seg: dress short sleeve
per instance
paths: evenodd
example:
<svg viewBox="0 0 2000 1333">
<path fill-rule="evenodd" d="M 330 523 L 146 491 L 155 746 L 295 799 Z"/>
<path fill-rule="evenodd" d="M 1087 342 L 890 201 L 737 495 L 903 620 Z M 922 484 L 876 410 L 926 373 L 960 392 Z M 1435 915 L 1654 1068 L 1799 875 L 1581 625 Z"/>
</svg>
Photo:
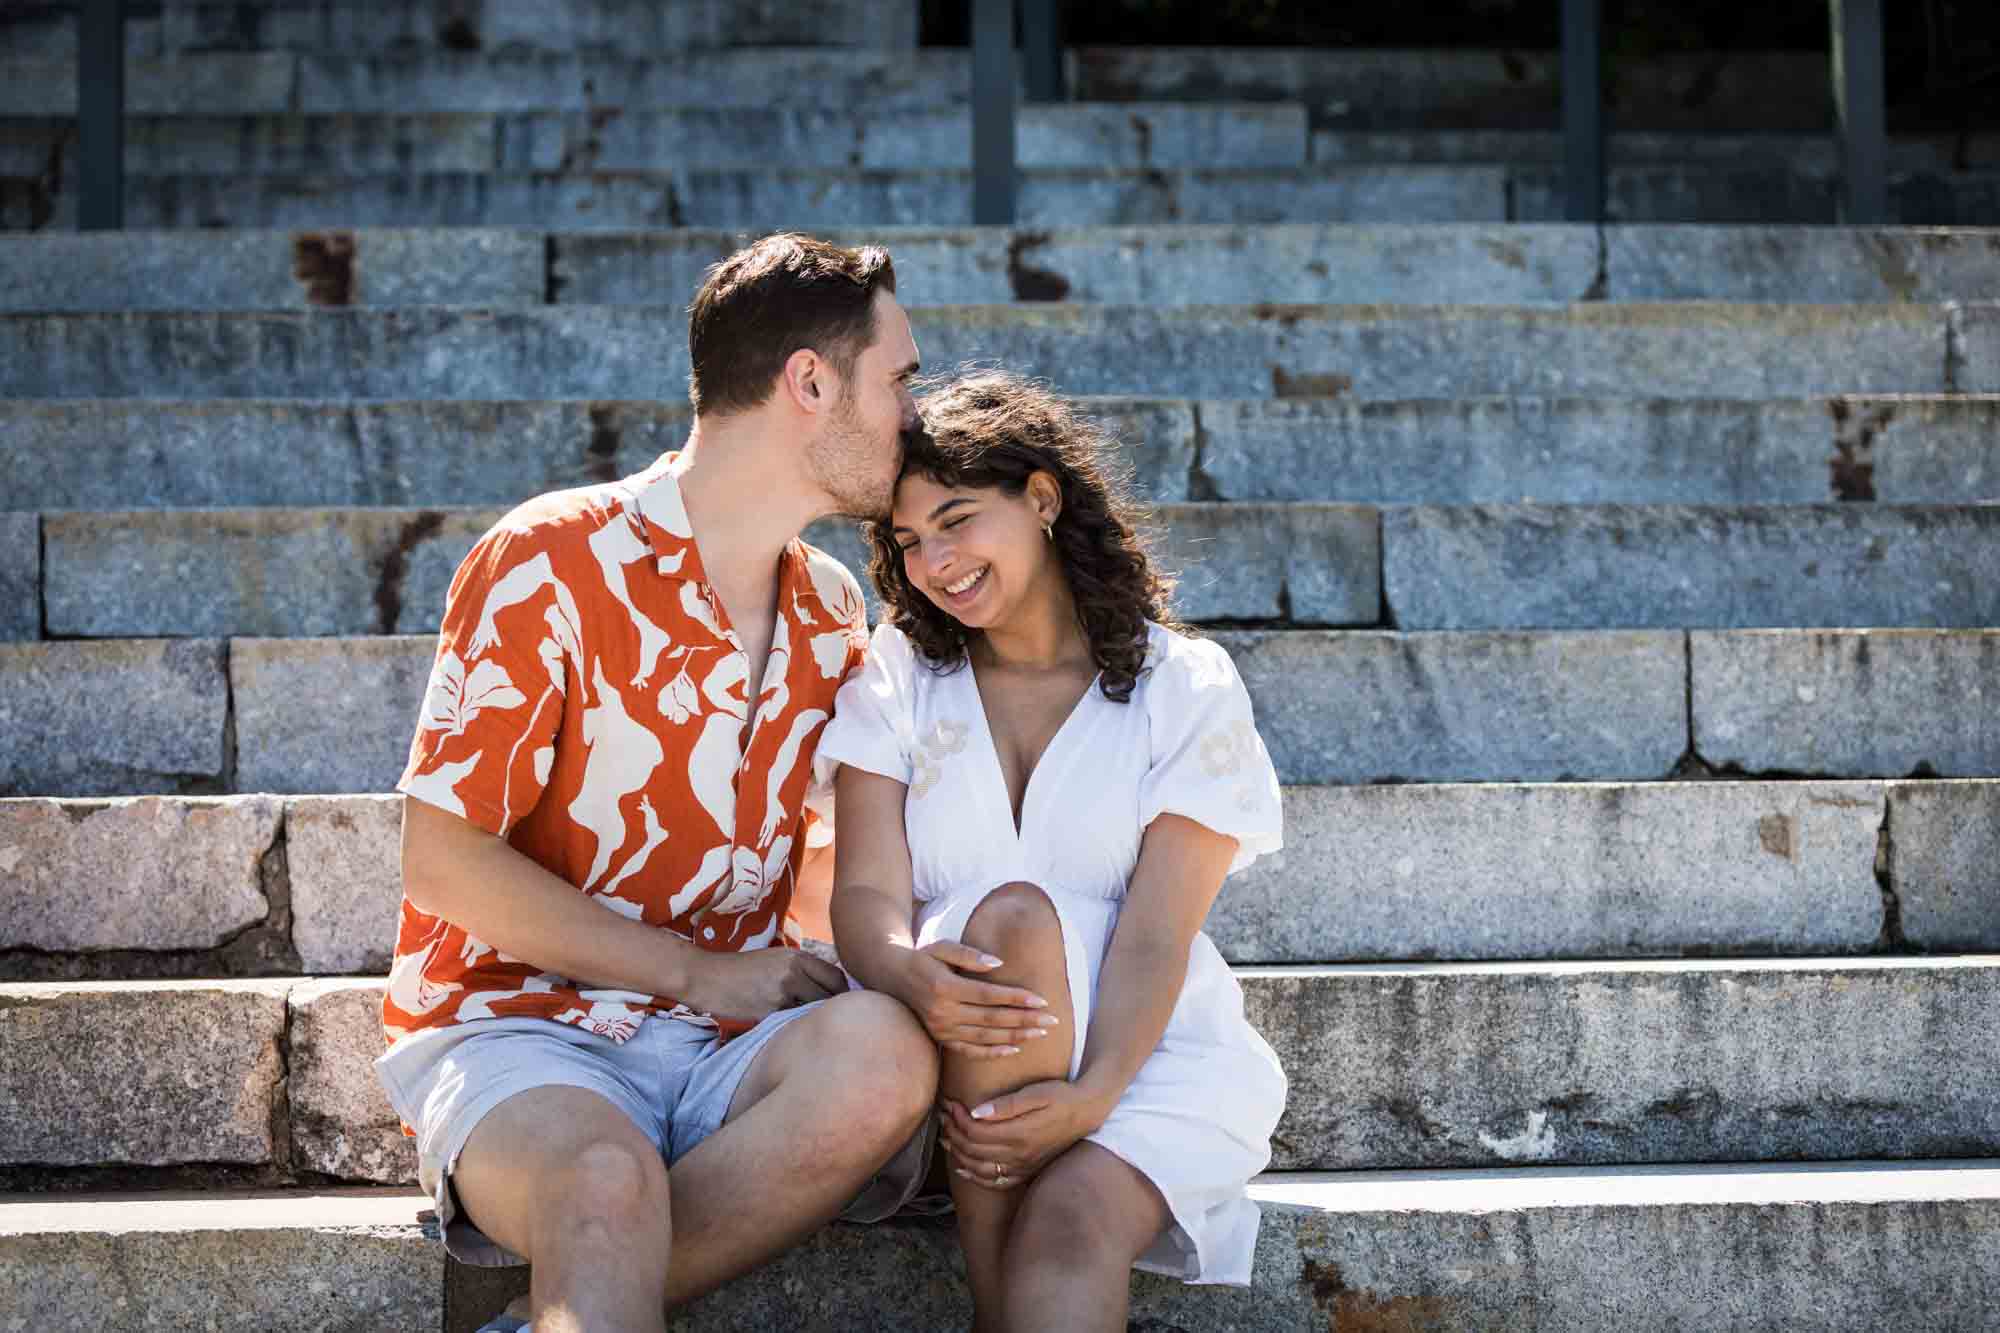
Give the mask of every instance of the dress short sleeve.
<svg viewBox="0 0 2000 1333">
<path fill-rule="evenodd" d="M 843 764 L 908 784 L 913 778 L 915 657 L 912 646 L 903 632 L 884 624 L 873 632 L 862 668 L 841 687 L 836 698 L 833 718 L 822 732 L 815 758 L 816 781 L 830 784 L 837 767 Z"/>
<path fill-rule="evenodd" d="M 1150 765 L 1140 785 L 1140 825 L 1143 830 L 1162 814 L 1181 815 L 1239 842 L 1229 870 L 1233 875 L 1260 856 L 1282 848 L 1282 807 L 1277 776 L 1254 723 L 1250 698 L 1227 652 L 1217 643 L 1173 637 L 1143 685 L 1150 729 Z"/>
</svg>

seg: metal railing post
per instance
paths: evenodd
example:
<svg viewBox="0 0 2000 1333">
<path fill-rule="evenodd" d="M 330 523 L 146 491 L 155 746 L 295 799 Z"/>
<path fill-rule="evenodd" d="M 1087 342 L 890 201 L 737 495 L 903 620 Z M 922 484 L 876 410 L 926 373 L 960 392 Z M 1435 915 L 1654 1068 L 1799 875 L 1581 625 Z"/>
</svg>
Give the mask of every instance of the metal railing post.
<svg viewBox="0 0 2000 1333">
<path fill-rule="evenodd" d="M 82 230 L 115 230 L 123 227 L 123 182 L 125 74 L 124 0 L 84 0 L 79 13 L 77 80 L 80 191 L 78 221 Z"/>
<path fill-rule="evenodd" d="M 972 0 L 973 127 L 974 223 L 985 225 L 1006 225 L 1014 222 L 1016 193 L 1015 142 L 1016 66 L 1014 48 L 1014 0 Z"/>
<path fill-rule="evenodd" d="M 1561 60 L 1565 219 L 1580 222 L 1602 222 L 1605 214 L 1605 141 L 1602 64 L 1602 0 L 1563 0 Z"/>
<path fill-rule="evenodd" d="M 1060 0 L 1021 0 L 1023 61 L 1026 100 L 1032 102 L 1061 102 L 1066 96 L 1063 62 L 1062 8 Z"/>
<path fill-rule="evenodd" d="M 1881 0 L 1830 0 L 1832 80 L 1844 183 L 1840 218 L 1848 224 L 1879 224 L 1888 222 L 1885 66 Z"/>
</svg>

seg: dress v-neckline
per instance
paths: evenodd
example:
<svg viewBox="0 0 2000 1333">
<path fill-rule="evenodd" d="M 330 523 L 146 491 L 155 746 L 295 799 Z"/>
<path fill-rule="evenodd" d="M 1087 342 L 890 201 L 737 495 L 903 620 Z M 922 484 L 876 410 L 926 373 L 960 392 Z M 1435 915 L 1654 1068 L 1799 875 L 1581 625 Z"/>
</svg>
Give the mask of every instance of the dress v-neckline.
<svg viewBox="0 0 2000 1333">
<path fill-rule="evenodd" d="M 1072 706 L 1024 777 L 1019 816 L 1015 815 L 1004 766 L 977 677 L 977 670 L 968 651 L 965 665 L 981 730 L 991 762 L 990 769 L 993 780 L 997 785 L 1002 810 L 1006 813 L 1017 842 L 1021 839 L 1027 822 L 1035 780 L 1102 680 L 1102 672 L 1095 674 Z"/>
</svg>

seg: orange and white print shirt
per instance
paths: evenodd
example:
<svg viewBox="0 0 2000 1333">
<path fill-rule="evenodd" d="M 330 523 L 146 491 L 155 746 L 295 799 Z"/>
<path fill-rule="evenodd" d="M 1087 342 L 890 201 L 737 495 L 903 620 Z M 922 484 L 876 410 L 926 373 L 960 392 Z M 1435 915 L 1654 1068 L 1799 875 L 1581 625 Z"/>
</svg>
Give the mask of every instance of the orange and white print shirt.
<svg viewBox="0 0 2000 1333">
<path fill-rule="evenodd" d="M 517 508 L 481 539 L 456 572 L 447 600 L 439 646 L 400 791 L 493 832 L 605 908 L 720 952 L 799 943 L 788 909 L 805 848 L 813 753 L 841 682 L 862 662 L 866 644 L 865 607 L 855 578 L 833 558 L 795 539 L 780 559 L 778 612 L 758 698 L 748 699 L 748 660 L 706 578 L 677 482 L 685 455 L 668 453 L 642 474 L 615 483 L 543 496 Z M 589 987 L 499 952 L 457 925 L 419 911 L 405 897 L 383 1016 L 390 1043 L 422 1030 L 490 1017 L 540 1017 L 624 1041 L 655 1013 L 740 1032 L 665 996 Z"/>
</svg>

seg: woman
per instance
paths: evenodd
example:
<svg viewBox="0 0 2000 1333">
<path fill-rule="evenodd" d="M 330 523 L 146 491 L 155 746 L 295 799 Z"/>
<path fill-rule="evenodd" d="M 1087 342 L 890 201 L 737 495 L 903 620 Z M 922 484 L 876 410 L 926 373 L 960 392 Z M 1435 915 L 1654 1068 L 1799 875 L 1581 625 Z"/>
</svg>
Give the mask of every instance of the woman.
<svg viewBox="0 0 2000 1333">
<path fill-rule="evenodd" d="M 1259 1214 L 1242 1187 L 1265 1163 L 1287 1086 L 1272 1050 L 1245 1022 L 1240 988 L 1200 927 L 1225 876 L 1280 845 L 1280 795 L 1243 687 L 1223 650 L 1179 631 L 1134 523 L 1136 508 L 1108 478 L 1103 436 L 1045 390 L 1009 375 L 985 374 L 956 383 L 925 401 L 926 435 L 910 441 L 891 521 L 871 525 L 871 573 L 885 605 L 863 672 L 842 689 L 818 756 L 835 777 L 839 832 L 832 920 L 841 961 L 862 984 L 898 996 L 918 1014 L 942 1049 L 942 1133 L 979 1330 L 1124 1329 L 1132 1265 L 1197 1282 L 1248 1283 Z"/>
</svg>

